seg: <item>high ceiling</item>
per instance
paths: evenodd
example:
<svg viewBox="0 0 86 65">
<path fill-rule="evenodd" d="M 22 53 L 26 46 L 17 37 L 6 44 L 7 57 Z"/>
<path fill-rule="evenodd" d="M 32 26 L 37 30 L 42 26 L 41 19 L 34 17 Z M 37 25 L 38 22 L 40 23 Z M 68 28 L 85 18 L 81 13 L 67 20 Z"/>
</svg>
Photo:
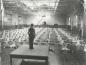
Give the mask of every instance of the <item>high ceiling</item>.
<svg viewBox="0 0 86 65">
<path fill-rule="evenodd" d="M 82 0 L 3 0 L 4 6 L 5 9 L 14 10 L 18 10 L 19 12 L 22 11 L 25 13 L 26 11 L 26 13 L 32 11 L 37 11 L 42 9 L 46 9 L 57 13 L 58 14 L 69 14 L 75 10 L 77 7 L 77 11 L 80 7 L 81 10 L 79 3 L 80 1 L 84 1 Z"/>
<path fill-rule="evenodd" d="M 81 14 L 83 9 L 83 0 L 60 0 L 57 8 L 56 13 L 59 14 L 69 15 L 74 13 L 79 14 Z"/>
<path fill-rule="evenodd" d="M 36 8 L 45 7 L 56 9 L 56 8 L 58 4 L 59 0 L 21 0 L 22 3 L 26 4 L 26 6 L 31 8 L 32 9 Z"/>
<path fill-rule="evenodd" d="M 3 0 L 4 6 L 4 8 L 9 10 L 18 11 L 20 12 L 20 11 L 23 11 L 25 13 L 26 12 L 26 13 L 28 12 L 29 13 L 30 11 L 37 11 L 42 9 L 45 9 L 50 11 L 51 10 L 51 11 L 55 11 L 58 5 L 59 0 Z M 27 12 L 26 11 L 27 11 Z"/>
<path fill-rule="evenodd" d="M 5 9 L 14 11 L 20 13 L 20 12 L 24 14 L 29 14 L 35 12 L 37 12 L 43 10 L 52 11 L 53 15 L 58 15 L 62 17 L 62 19 L 66 19 L 66 17 L 71 15 L 72 14 L 82 15 L 82 14 L 84 10 L 83 4 L 81 4 L 85 1 L 83 0 L 3 0 L 4 6 Z"/>
</svg>

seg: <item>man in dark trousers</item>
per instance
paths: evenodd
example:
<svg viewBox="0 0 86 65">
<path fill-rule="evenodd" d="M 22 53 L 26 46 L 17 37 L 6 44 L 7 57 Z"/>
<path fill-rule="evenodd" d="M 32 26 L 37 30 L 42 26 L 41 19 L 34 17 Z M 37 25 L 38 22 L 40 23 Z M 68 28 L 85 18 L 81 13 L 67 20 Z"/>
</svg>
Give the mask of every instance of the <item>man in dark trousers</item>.
<svg viewBox="0 0 86 65">
<path fill-rule="evenodd" d="M 33 49 L 33 44 L 35 36 L 35 29 L 33 27 L 34 25 L 32 23 L 28 31 L 29 39 L 29 48 L 32 49 Z"/>
</svg>

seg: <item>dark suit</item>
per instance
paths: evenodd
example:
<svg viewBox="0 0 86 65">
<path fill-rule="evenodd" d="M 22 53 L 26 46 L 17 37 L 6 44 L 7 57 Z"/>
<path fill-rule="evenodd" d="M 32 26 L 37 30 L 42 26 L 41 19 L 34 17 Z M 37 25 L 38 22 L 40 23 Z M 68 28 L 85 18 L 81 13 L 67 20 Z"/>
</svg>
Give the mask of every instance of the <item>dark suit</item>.
<svg viewBox="0 0 86 65">
<path fill-rule="evenodd" d="M 28 32 L 29 36 L 29 48 L 32 49 L 33 49 L 33 44 L 35 36 L 35 29 L 33 28 L 29 28 Z"/>
</svg>

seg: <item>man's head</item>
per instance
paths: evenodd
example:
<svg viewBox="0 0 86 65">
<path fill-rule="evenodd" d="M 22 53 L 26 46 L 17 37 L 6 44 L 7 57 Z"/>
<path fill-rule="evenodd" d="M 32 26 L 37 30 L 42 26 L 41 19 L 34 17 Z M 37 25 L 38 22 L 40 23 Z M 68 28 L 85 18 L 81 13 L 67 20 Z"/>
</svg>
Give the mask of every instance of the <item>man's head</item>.
<svg viewBox="0 0 86 65">
<path fill-rule="evenodd" d="M 31 24 L 31 28 L 32 27 L 35 25 Z"/>
</svg>

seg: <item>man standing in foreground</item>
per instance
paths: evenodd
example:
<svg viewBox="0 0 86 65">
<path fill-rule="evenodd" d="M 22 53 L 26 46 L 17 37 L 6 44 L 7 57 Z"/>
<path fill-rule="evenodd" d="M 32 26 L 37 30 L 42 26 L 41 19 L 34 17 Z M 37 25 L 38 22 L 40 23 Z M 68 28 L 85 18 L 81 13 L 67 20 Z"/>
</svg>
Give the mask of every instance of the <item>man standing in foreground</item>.
<svg viewBox="0 0 86 65">
<path fill-rule="evenodd" d="M 35 29 L 33 27 L 34 25 L 32 23 L 28 31 L 29 39 L 29 49 L 33 49 L 33 45 L 35 36 Z"/>
</svg>

